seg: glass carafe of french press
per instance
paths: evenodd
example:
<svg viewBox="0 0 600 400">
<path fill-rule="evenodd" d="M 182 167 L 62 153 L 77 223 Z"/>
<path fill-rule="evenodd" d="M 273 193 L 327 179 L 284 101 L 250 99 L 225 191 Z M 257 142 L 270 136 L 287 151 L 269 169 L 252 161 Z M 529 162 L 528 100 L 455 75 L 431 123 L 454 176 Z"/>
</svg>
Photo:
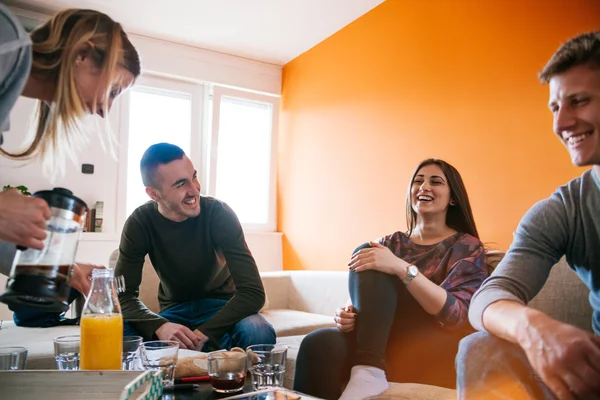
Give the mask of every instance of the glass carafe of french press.
<svg viewBox="0 0 600 400">
<path fill-rule="evenodd" d="M 75 258 L 79 238 L 84 222 L 87 211 L 87 205 L 70 191 L 62 188 L 36 192 L 32 196 L 44 199 L 50 207 L 51 217 L 47 222 L 46 229 L 47 236 L 42 251 L 29 248 L 18 248 L 13 263 L 6 290 L 0 297 L 0 301 L 12 306 L 26 307 L 47 311 L 63 312 L 68 309 L 68 300 L 69 292 L 68 277 Z"/>
</svg>

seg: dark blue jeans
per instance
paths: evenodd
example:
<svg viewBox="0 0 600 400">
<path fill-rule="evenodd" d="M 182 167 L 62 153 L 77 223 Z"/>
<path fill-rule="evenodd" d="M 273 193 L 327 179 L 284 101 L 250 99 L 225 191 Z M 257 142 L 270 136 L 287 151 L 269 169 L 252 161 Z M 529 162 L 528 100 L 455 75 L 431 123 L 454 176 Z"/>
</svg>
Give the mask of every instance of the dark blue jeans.
<svg viewBox="0 0 600 400">
<path fill-rule="evenodd" d="M 533 370 L 524 352 L 519 346 L 483 332 L 478 332 L 465 337 L 459 344 L 459 349 L 456 360 L 458 400 L 482 400 L 509 399 L 513 400 L 536 399 L 555 399 L 552 393 Z"/>
<path fill-rule="evenodd" d="M 239 347 L 245 350 L 247 346 L 258 344 L 274 344 L 276 341 L 276 335 L 275 331 L 271 325 L 261 314 L 257 313 L 249 316 L 240 321 L 228 332 L 223 335 L 220 339 L 218 348 L 214 348 L 215 345 L 205 344 L 202 350 L 206 352 L 221 349 L 230 349 L 233 347 Z M 199 299 L 180 303 L 158 314 L 171 322 L 183 325 L 193 330 L 210 319 L 227 304 L 228 300 L 216 299 Z M 140 332 L 136 330 L 132 324 L 125 320 L 124 327 L 124 335 L 129 336 L 142 336 Z"/>
</svg>

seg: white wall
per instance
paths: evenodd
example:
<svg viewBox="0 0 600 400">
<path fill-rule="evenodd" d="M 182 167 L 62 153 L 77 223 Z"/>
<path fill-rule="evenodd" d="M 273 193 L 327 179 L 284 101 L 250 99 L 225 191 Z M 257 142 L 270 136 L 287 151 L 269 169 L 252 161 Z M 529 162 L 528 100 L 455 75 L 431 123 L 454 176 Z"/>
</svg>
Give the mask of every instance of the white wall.
<svg viewBox="0 0 600 400">
<path fill-rule="evenodd" d="M 119 205 L 118 187 L 124 187 L 119 171 L 118 159 L 103 151 L 99 137 L 94 134 L 78 154 L 78 165 L 69 163 L 66 175 L 52 184 L 41 173 L 41 165 L 37 161 L 26 163 L 0 158 L 0 185 L 25 185 L 32 191 L 49 189 L 55 186 L 66 187 L 92 207 L 96 201 L 104 201 L 104 222 L 103 233 L 84 233 L 78 249 L 77 261 L 106 264 L 110 253 L 118 247 L 121 228 L 118 224 L 117 213 Z M 277 95 L 281 94 L 281 67 L 177 44 L 132 35 L 132 40 L 141 54 L 143 71 L 200 82 L 212 82 Z M 282 270 L 281 233 L 257 233 L 247 232 L 247 240 L 261 271 Z M 15 151 L 25 139 L 34 103 L 31 99 L 20 98 L 11 115 L 11 131 L 4 133 L 5 143 L 3 148 Z M 119 137 L 120 107 L 116 101 L 110 116 L 115 136 Z M 85 175 L 80 172 L 82 162 L 96 165 L 94 175 Z"/>
</svg>

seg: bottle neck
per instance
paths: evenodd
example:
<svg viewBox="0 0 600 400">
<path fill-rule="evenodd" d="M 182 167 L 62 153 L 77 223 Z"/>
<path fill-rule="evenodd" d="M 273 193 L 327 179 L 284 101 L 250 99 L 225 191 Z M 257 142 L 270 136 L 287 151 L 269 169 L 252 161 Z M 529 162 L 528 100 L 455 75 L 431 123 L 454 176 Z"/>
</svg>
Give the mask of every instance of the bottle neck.
<svg viewBox="0 0 600 400">
<path fill-rule="evenodd" d="M 86 300 L 86 304 L 84 307 L 84 314 L 99 313 L 105 314 L 108 313 L 121 313 L 121 310 L 115 285 L 115 281 L 112 270 L 101 270 L 101 274 L 94 270 L 91 285 L 90 294 Z"/>
<path fill-rule="evenodd" d="M 114 278 L 110 277 L 93 277 L 91 283 L 91 291 L 97 290 L 108 289 L 112 290 L 114 287 Z"/>
</svg>

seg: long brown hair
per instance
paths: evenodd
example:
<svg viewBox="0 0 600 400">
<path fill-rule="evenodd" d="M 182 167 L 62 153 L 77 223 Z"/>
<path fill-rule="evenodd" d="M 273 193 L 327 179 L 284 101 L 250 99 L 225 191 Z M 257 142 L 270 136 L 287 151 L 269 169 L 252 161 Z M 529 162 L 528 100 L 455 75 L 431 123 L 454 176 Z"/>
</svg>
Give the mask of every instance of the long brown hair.
<svg viewBox="0 0 600 400">
<path fill-rule="evenodd" d="M 408 229 L 407 235 L 411 237 L 417 222 L 417 214 L 412 207 L 411 188 L 418 171 L 423 167 L 434 164 L 440 167 L 447 179 L 450 190 L 450 198 L 454 200 L 454 205 L 450 205 L 447 210 L 446 219 L 446 225 L 459 232 L 467 233 L 479 239 L 478 233 L 472 212 L 471 207 L 466 189 L 460 174 L 457 169 L 450 164 L 442 160 L 431 158 L 423 161 L 415 169 L 409 184 L 406 201 L 406 217 Z"/>
<path fill-rule="evenodd" d="M 75 83 L 75 60 L 81 53 L 82 48 L 87 49 L 88 55 L 101 70 L 100 81 L 106 85 L 100 88 L 105 95 L 104 104 L 108 104 L 110 93 L 118 68 L 123 66 L 137 78 L 141 70 L 139 55 L 120 25 L 105 14 L 93 10 L 77 9 L 68 9 L 58 13 L 31 33 L 32 47 L 32 65 L 31 74 L 39 79 L 55 83 L 54 98 L 50 104 L 38 100 L 36 119 L 35 135 L 29 147 L 17 153 L 10 153 L 0 148 L 1 153 L 13 159 L 26 159 L 38 154 L 44 155 L 50 151 L 55 152 L 71 152 L 74 138 L 72 131 L 78 131 L 78 123 L 80 118 L 87 114 L 87 108 L 80 96 Z M 98 106 L 95 99 L 92 112 L 96 112 Z"/>
</svg>

